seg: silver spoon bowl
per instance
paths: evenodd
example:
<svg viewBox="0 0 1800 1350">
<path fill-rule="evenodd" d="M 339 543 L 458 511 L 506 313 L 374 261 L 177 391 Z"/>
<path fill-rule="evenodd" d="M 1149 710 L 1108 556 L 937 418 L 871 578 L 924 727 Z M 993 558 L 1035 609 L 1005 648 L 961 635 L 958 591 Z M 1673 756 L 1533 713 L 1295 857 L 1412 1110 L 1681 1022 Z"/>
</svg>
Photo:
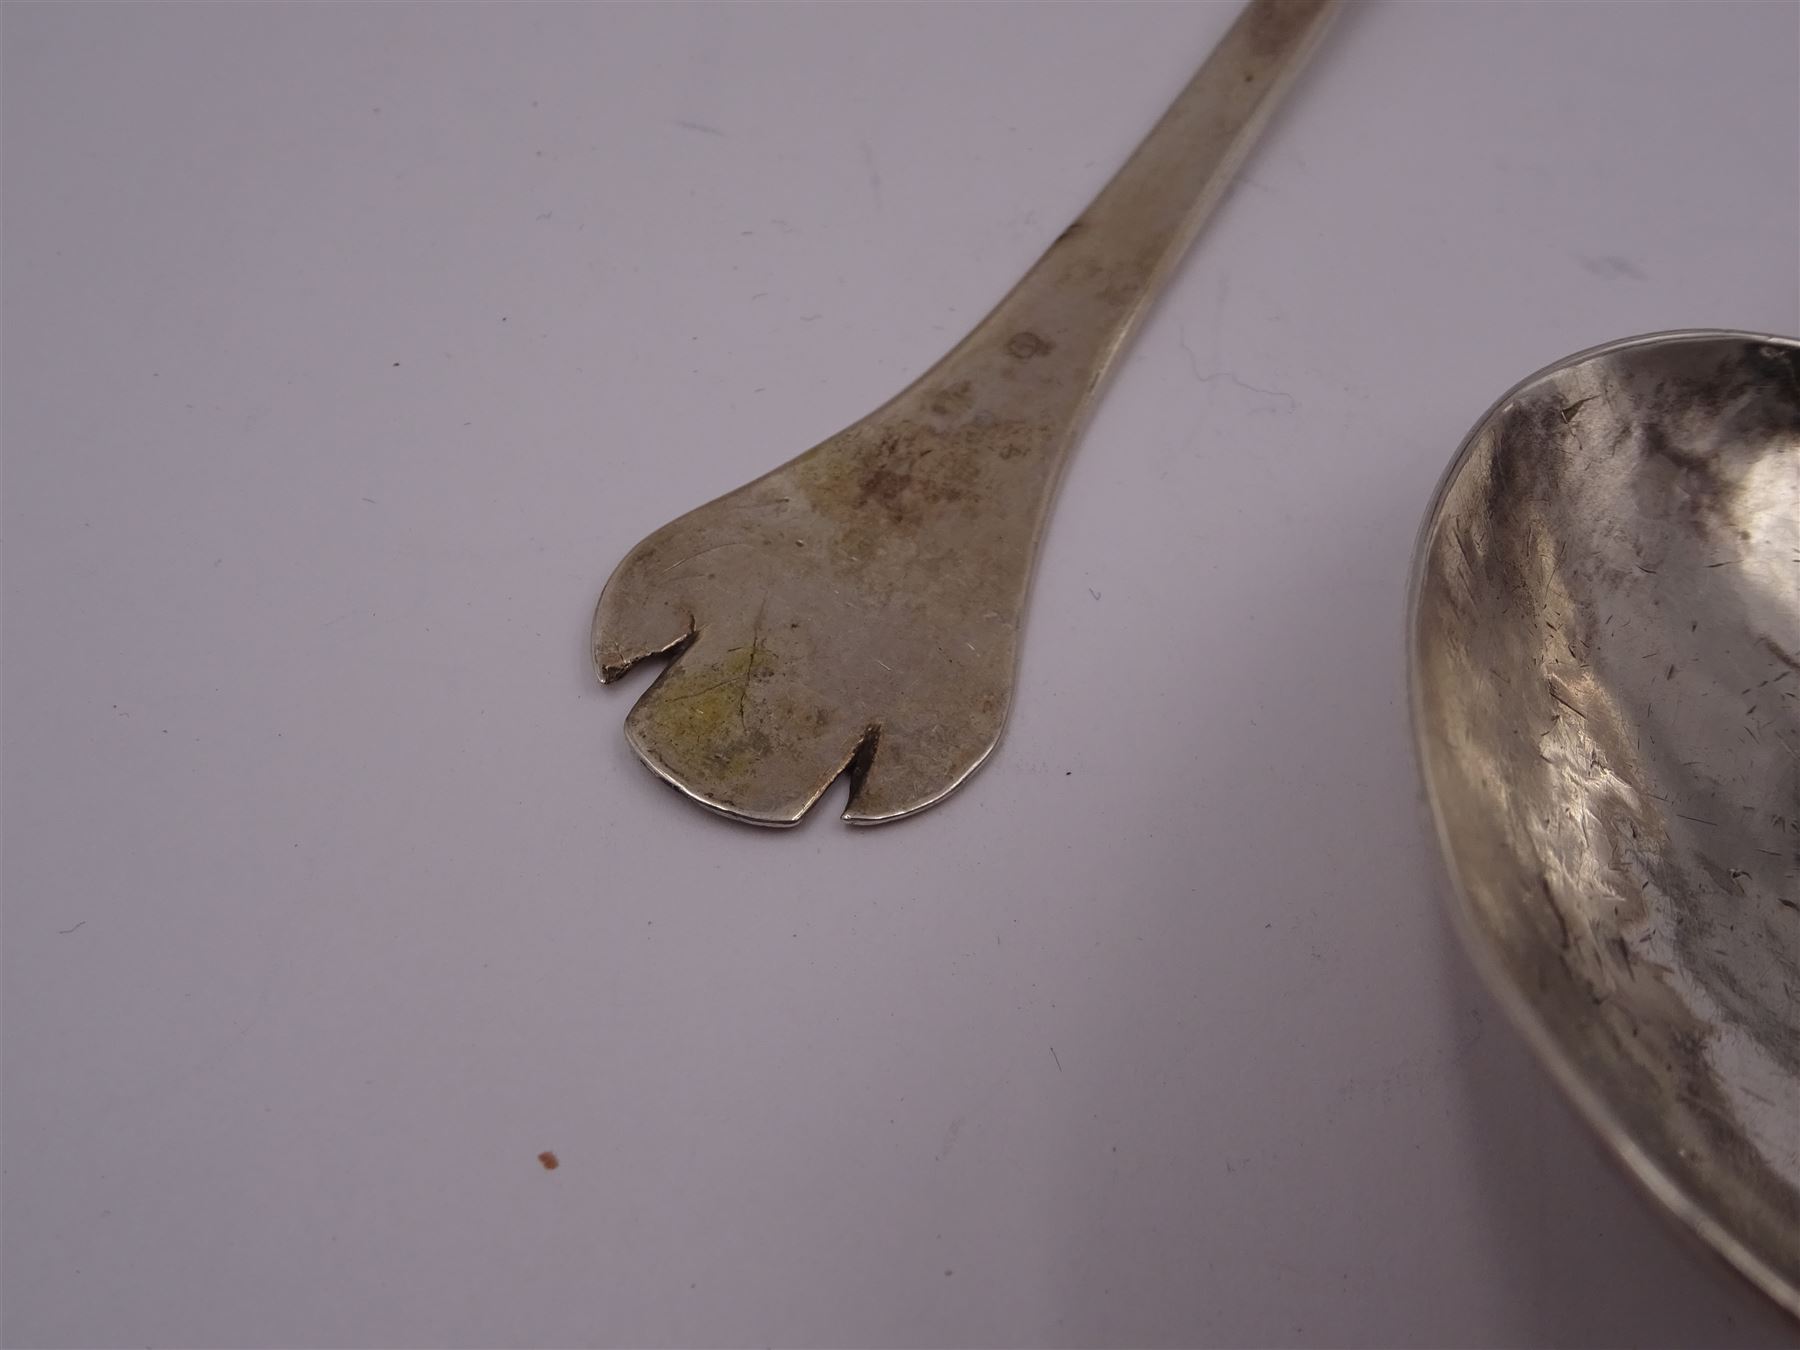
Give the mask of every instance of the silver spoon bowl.
<svg viewBox="0 0 1800 1350">
<path fill-rule="evenodd" d="M 1791 1313 L 1800 1314 L 1800 341 L 1755 334 L 1693 331 L 1631 339 L 1585 352 L 1529 378 L 1499 401 L 1464 442 L 1429 512 L 1415 565 L 1410 623 L 1412 712 L 1428 795 L 1468 947 L 1531 1044 L 1601 1137 L 1657 1200 Z"/>
</svg>

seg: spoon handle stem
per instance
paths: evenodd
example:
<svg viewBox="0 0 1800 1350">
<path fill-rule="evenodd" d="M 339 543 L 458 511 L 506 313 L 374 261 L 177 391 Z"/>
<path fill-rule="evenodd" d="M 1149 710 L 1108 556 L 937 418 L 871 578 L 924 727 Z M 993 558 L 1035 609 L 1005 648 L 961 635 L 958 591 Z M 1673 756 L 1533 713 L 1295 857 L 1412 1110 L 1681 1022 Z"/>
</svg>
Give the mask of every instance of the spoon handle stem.
<svg viewBox="0 0 1800 1350">
<path fill-rule="evenodd" d="M 1251 0 L 1207 60 L 1120 170 L 996 308 L 940 363 L 933 376 L 938 383 L 965 377 L 980 381 L 982 403 L 997 414 L 1028 409 L 1041 419 L 1061 411 L 1072 432 L 1152 299 L 1216 206 L 1254 140 L 1325 31 L 1338 0 Z"/>
</svg>

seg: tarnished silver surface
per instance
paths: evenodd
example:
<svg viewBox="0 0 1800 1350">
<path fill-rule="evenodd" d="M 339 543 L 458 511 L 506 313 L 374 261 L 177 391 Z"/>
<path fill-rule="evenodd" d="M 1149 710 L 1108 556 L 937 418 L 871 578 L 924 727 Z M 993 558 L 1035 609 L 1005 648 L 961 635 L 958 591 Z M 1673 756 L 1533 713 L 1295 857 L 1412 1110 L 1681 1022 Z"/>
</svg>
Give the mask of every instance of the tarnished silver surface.
<svg viewBox="0 0 1800 1350">
<path fill-rule="evenodd" d="M 1410 626 L 1413 714 L 1428 792 L 1469 946 L 1536 1049 L 1614 1151 L 1665 1206 L 1791 1312 L 1800 1315 L 1800 341 L 1752 334 L 1687 333 L 1628 340 L 1574 357 L 1515 388 L 1477 426 L 1449 471 L 1420 541 Z"/>
<path fill-rule="evenodd" d="M 794 825 L 842 771 L 853 773 L 847 820 L 870 824 L 909 815 L 942 799 L 982 763 L 997 742 L 1011 701 L 1020 628 L 1033 561 L 1062 468 L 1101 382 L 1169 270 L 1189 245 L 1291 78 L 1322 33 L 1334 0 L 1252 0 L 1210 58 L 1113 180 L 975 330 L 915 383 L 879 410 L 774 472 L 661 528 L 631 551 L 604 588 L 593 623 L 593 657 L 601 681 L 613 681 L 643 657 L 673 653 L 675 660 L 628 714 L 627 739 L 649 768 L 696 801 L 742 821 Z"/>
</svg>

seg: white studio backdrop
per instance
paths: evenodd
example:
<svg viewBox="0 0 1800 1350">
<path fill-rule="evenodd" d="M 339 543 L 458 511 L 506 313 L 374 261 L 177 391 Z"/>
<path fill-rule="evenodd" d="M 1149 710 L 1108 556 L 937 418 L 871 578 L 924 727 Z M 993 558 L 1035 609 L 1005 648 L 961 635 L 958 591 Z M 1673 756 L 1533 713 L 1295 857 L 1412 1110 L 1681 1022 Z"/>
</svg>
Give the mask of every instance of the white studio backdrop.
<svg viewBox="0 0 1800 1350">
<path fill-rule="evenodd" d="M 588 613 L 610 566 L 650 528 L 809 446 L 891 395 L 964 331 L 1078 212 L 1230 23 L 1226 5 L 22 5 L 1 13 L 0 788 L 4 805 L 0 1097 L 0 1334 L 10 1346 L 1791 1345 L 1794 1330 L 1660 1220 L 1578 1125 L 1473 977 L 1448 929 L 1406 728 L 1401 614 L 1413 536 L 1437 478 L 1472 421 L 1518 377 L 1596 341 L 1674 326 L 1800 331 L 1800 10 L 1790 4 L 1384 2 L 1349 7 L 1137 340 L 1073 461 L 1037 576 L 1013 721 L 995 759 L 948 803 L 898 827 L 762 833 L 709 818 L 651 780 L 619 728 L 649 672 L 602 691 L 586 665 Z"/>
</svg>

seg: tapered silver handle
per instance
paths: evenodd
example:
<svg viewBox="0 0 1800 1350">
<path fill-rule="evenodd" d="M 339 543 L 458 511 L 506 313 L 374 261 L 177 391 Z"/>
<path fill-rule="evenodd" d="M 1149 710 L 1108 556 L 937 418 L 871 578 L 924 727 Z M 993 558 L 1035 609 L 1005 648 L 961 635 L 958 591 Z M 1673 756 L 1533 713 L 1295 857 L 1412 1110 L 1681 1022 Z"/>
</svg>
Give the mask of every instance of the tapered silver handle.
<svg viewBox="0 0 1800 1350">
<path fill-rule="evenodd" d="M 1102 382 L 1165 279 L 1204 225 L 1260 131 L 1328 26 L 1338 0 L 1251 0 L 1202 67 L 1114 177 L 986 319 L 939 366 L 938 377 L 954 374 L 997 386 L 986 404 L 996 412 L 1014 403 L 1042 422 L 1061 410 L 1078 426 L 1082 409 Z"/>
<path fill-rule="evenodd" d="M 1252 0 L 1210 58 L 1118 174 L 1016 287 L 943 359 L 883 407 L 785 465 L 652 533 L 617 568 L 596 609 L 592 653 L 602 680 L 614 680 L 646 655 L 674 652 L 677 659 L 627 716 L 627 739 L 651 770 L 699 802 L 742 821 L 793 825 L 847 766 L 854 782 L 846 818 L 863 824 L 895 819 L 932 805 L 967 778 L 996 745 L 1011 702 L 1022 617 L 1034 561 L 1061 471 L 1095 393 L 1162 280 L 1193 239 L 1276 102 L 1322 33 L 1334 0 Z"/>
</svg>

